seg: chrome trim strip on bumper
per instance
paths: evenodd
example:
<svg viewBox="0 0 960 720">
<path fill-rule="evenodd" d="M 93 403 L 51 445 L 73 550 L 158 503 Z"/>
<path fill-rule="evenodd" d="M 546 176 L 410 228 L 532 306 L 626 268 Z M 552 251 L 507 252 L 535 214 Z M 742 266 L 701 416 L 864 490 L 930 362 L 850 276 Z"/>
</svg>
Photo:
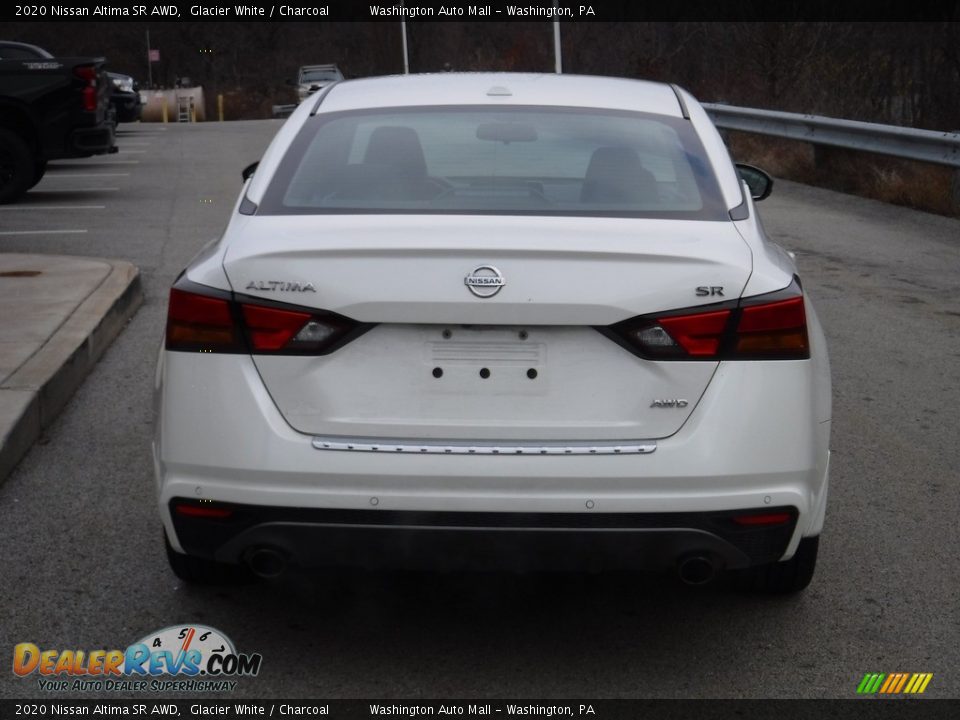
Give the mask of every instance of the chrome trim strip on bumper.
<svg viewBox="0 0 960 720">
<path fill-rule="evenodd" d="M 421 454 L 532 455 L 590 455 L 645 454 L 653 453 L 657 447 L 656 441 L 635 441 L 624 443 L 600 443 L 571 445 L 551 443 L 545 444 L 518 444 L 448 443 L 444 444 L 428 443 L 415 443 L 409 440 L 384 442 L 368 439 L 346 440 L 342 438 L 313 437 L 311 443 L 316 450 Z"/>
</svg>

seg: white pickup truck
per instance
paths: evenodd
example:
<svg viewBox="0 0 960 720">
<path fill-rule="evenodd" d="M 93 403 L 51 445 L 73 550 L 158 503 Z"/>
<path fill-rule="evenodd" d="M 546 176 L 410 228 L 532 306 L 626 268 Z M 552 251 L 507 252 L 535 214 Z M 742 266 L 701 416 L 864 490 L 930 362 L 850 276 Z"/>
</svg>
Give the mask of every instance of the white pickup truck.
<svg viewBox="0 0 960 720">
<path fill-rule="evenodd" d="M 302 102 L 306 97 L 329 84 L 343 79 L 345 77 L 335 64 L 321 64 L 301 66 L 295 83 L 297 87 L 298 102 Z"/>
</svg>

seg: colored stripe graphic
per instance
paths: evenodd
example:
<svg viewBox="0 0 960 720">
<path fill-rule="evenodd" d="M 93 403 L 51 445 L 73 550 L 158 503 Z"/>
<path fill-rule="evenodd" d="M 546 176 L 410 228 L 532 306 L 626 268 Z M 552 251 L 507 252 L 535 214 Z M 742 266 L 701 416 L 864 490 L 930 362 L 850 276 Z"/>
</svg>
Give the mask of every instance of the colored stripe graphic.
<svg viewBox="0 0 960 720">
<path fill-rule="evenodd" d="M 904 691 L 905 693 L 918 694 L 923 693 L 932 678 L 932 673 L 921 673 L 919 674 L 914 674 Z"/>
<path fill-rule="evenodd" d="M 857 692 L 861 694 L 871 694 L 876 693 L 880 686 L 886 675 L 881 673 L 867 673 L 862 680 Z"/>
<path fill-rule="evenodd" d="M 909 678 L 909 673 L 892 673 L 880 691 L 882 693 L 892 694 L 899 693 Z"/>
<path fill-rule="evenodd" d="M 933 677 L 933 673 L 866 673 L 855 691 L 859 694 L 923 694 Z"/>
</svg>

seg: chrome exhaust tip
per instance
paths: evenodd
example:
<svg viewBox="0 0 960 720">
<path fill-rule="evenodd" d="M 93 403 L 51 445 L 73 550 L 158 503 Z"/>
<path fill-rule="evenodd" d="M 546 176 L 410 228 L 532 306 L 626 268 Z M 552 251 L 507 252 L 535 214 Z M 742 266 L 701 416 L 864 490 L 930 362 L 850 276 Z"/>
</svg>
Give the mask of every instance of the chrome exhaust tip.
<svg viewBox="0 0 960 720">
<path fill-rule="evenodd" d="M 677 559 L 677 573 L 681 581 L 689 585 L 700 586 L 708 584 L 715 579 L 719 572 L 719 566 L 710 556 L 702 554 L 689 554 Z"/>
<path fill-rule="evenodd" d="M 258 577 L 265 579 L 274 579 L 280 577 L 286 570 L 288 563 L 286 554 L 277 548 L 266 546 L 262 546 L 249 549 L 246 554 L 246 563 L 250 570 Z"/>
</svg>

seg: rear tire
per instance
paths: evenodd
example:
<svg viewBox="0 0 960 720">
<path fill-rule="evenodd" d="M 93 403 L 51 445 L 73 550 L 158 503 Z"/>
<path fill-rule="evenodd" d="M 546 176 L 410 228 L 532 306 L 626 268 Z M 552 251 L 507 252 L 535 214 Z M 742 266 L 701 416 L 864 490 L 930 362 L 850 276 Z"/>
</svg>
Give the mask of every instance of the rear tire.
<svg viewBox="0 0 960 720">
<path fill-rule="evenodd" d="M 751 567 L 743 570 L 735 571 L 734 582 L 738 590 L 760 594 L 783 595 L 800 592 L 808 586 L 814 574 L 818 552 L 819 536 L 802 538 L 796 552 L 790 560 Z"/>
<path fill-rule="evenodd" d="M 30 188 L 36 171 L 35 161 L 28 145 L 21 137 L 6 129 L 0 127 L 0 204 L 14 201 Z"/>
<path fill-rule="evenodd" d="M 37 161 L 35 164 L 33 177 L 27 189 L 29 190 L 38 184 L 43 177 L 47 168 L 47 161 Z"/>
<path fill-rule="evenodd" d="M 165 534 L 164 538 L 168 560 L 172 571 L 180 579 L 189 584 L 202 585 L 232 585 L 247 584 L 255 582 L 256 578 L 245 566 L 228 564 L 175 552 Z"/>
</svg>

